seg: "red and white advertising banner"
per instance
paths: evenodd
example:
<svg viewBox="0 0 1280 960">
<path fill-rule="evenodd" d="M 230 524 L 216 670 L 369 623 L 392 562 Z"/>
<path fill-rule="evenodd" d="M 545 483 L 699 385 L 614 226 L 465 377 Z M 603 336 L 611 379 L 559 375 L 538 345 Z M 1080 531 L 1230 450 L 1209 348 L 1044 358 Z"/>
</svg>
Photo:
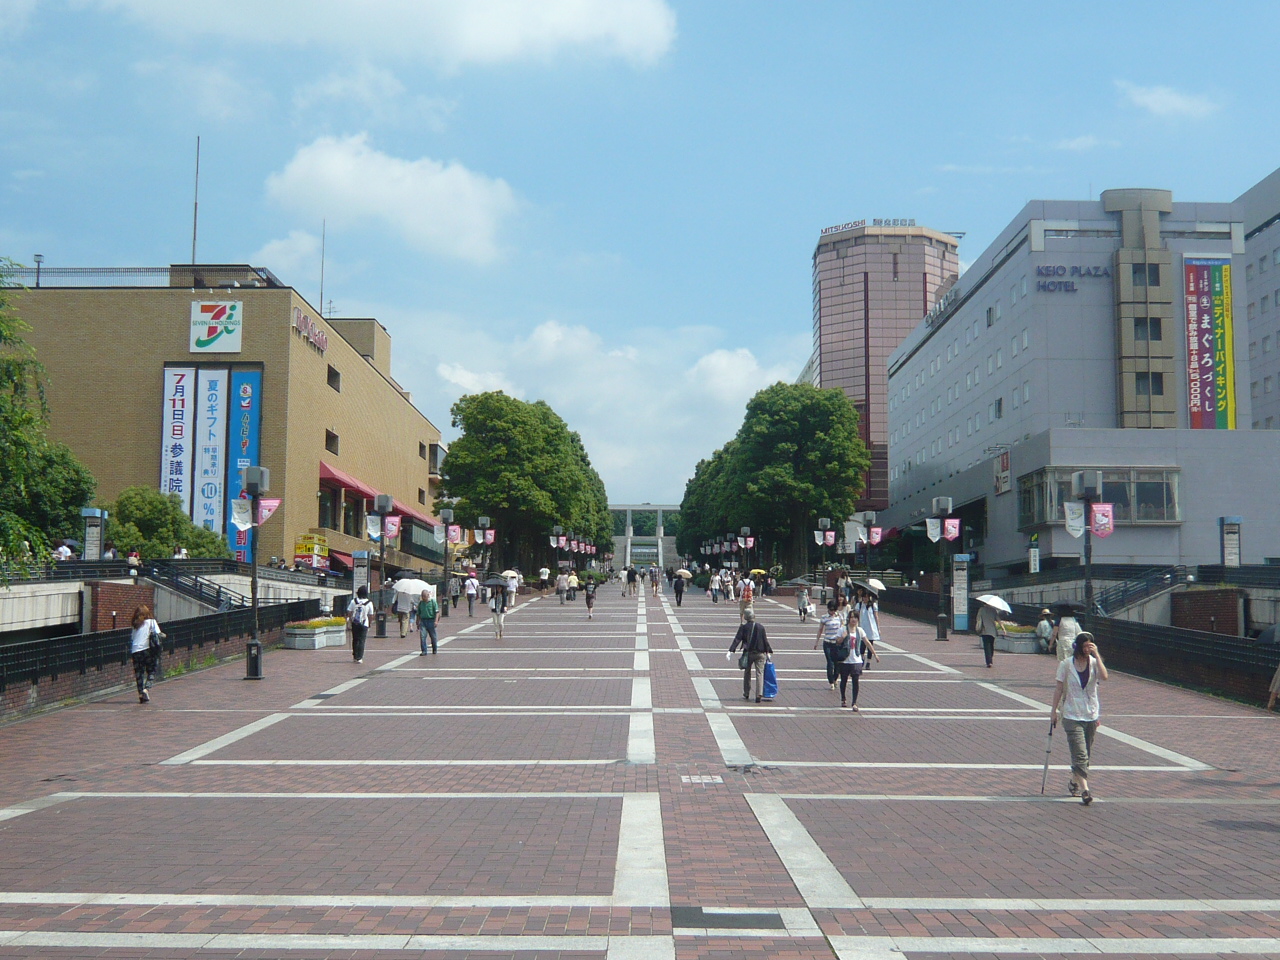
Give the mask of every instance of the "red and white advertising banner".
<svg viewBox="0 0 1280 960">
<path fill-rule="evenodd" d="M 492 545 L 495 541 L 496 533 L 495 529 L 490 528 L 484 531 L 484 543 L 487 545 Z"/>
<path fill-rule="evenodd" d="M 192 454 L 195 434 L 196 384 L 196 372 L 194 368 L 177 368 L 167 367 L 164 371 L 164 386 L 162 415 L 161 468 L 159 488 L 164 494 L 175 493 L 179 495 L 184 513 L 190 516 L 192 500 L 191 480 Z"/>
<path fill-rule="evenodd" d="M 558 547 L 562 549 L 567 547 L 568 539 L 566 536 L 558 536 Z"/>
<path fill-rule="evenodd" d="M 944 537 L 948 540 L 954 540 L 958 538 L 960 534 L 960 518 L 945 518 L 944 523 Z"/>
<path fill-rule="evenodd" d="M 1092 507 L 1091 527 L 1093 535 L 1104 538 L 1110 535 L 1114 529 L 1114 513 L 1113 504 L 1105 503 L 1094 503 Z"/>
<path fill-rule="evenodd" d="M 462 539 L 462 529 L 460 525 L 448 525 L 446 538 L 449 544 L 459 544 Z"/>
<path fill-rule="evenodd" d="M 385 519 L 385 531 L 388 539 L 398 536 L 400 532 L 401 522 L 401 517 L 397 515 L 393 516 L 387 516 Z"/>
<path fill-rule="evenodd" d="M 876 545 L 881 542 L 882 534 L 882 527 L 871 527 L 869 533 L 869 544 Z"/>
<path fill-rule="evenodd" d="M 836 542 L 836 530 L 829 530 L 824 532 L 824 542 L 826 546 L 834 546 Z"/>
<path fill-rule="evenodd" d="M 260 525 L 272 516 L 282 503 L 282 498 L 262 498 L 259 502 L 259 513 L 258 524 Z"/>
<path fill-rule="evenodd" d="M 746 545 L 747 549 L 753 549 L 754 547 L 756 538 L 752 536 L 746 537 Z"/>
</svg>

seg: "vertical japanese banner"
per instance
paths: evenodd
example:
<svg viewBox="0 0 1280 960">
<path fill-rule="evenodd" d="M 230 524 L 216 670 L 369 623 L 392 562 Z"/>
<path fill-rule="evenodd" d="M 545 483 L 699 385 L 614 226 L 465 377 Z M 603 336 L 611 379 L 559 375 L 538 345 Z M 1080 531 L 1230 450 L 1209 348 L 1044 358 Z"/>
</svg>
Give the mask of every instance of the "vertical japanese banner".
<svg viewBox="0 0 1280 960">
<path fill-rule="evenodd" d="M 184 513 L 191 514 L 191 474 L 193 431 L 193 414 L 196 392 L 196 377 L 194 367 L 166 367 L 164 371 L 162 426 L 159 489 L 164 493 L 178 493 Z"/>
<path fill-rule="evenodd" d="M 226 486 L 228 503 L 249 498 L 244 489 L 244 471 L 246 467 L 259 464 L 262 374 L 259 370 L 236 370 L 231 373 L 230 382 L 231 409 L 229 431 L 230 437 L 226 455 L 228 463 Z M 226 530 L 228 544 L 236 561 L 247 562 L 252 558 L 254 530 L 240 529 L 233 523 L 229 507 Z"/>
<path fill-rule="evenodd" d="M 195 524 L 211 531 L 221 531 L 224 521 L 224 504 L 226 484 L 226 445 L 227 427 L 228 373 L 226 369 L 202 369 L 198 370 L 197 385 L 198 401 L 195 406 L 194 421 L 195 458 L 193 476 L 193 502 L 192 519 Z"/>
<path fill-rule="evenodd" d="M 1192 429 L 1235 429 L 1236 416 L 1233 301 L 1230 258 L 1188 258 L 1184 259 L 1184 300 L 1186 323 L 1189 422 Z"/>
</svg>

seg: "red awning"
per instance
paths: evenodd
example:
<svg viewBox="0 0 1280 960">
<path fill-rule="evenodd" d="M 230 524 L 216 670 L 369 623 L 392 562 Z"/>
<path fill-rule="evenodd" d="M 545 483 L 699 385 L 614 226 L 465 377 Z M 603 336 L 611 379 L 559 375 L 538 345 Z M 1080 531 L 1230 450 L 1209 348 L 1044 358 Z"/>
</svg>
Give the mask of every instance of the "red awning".
<svg viewBox="0 0 1280 960">
<path fill-rule="evenodd" d="M 335 559 L 341 562 L 350 569 L 354 567 L 352 554 L 330 549 L 329 554 L 331 560 Z"/>
<path fill-rule="evenodd" d="M 321 480 L 329 480 L 341 487 L 358 493 L 366 499 L 373 500 L 377 495 L 376 491 L 366 484 L 338 469 L 322 461 L 319 464 L 319 475 Z"/>
<path fill-rule="evenodd" d="M 419 522 L 431 527 L 440 526 L 440 521 L 410 508 L 398 500 L 394 500 L 393 503 L 394 510 L 399 514 L 411 517 Z"/>
</svg>

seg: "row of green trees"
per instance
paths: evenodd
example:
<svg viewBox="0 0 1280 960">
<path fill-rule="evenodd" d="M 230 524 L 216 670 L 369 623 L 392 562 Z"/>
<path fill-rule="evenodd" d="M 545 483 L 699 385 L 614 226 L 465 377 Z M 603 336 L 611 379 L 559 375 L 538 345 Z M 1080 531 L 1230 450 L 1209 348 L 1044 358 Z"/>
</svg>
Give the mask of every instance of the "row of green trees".
<svg viewBox="0 0 1280 960">
<path fill-rule="evenodd" d="M 604 553 L 611 547 L 612 526 L 604 484 L 592 465 L 581 440 L 545 401 L 525 402 L 497 391 L 462 396 L 451 408 L 451 425 L 462 430 L 459 438 L 451 444 L 441 466 L 443 498 L 450 500 L 456 522 L 474 528 L 480 516 L 488 516 L 497 532 L 493 562 L 497 567 L 518 565 L 529 572 L 550 555 L 549 534 L 557 524 Z"/>
<path fill-rule="evenodd" d="M 743 423 L 734 438 L 710 457 L 699 462 L 685 488 L 677 546 L 682 554 L 698 556 L 702 540 L 722 538 L 725 532 L 750 525 L 754 536 L 779 545 L 786 572 L 793 576 L 807 571 L 809 548 L 818 517 L 826 516 L 839 523 L 853 513 L 871 460 L 858 432 L 858 412 L 846 395 L 838 389 L 820 389 L 808 384 L 777 383 L 757 393 L 748 403 Z"/>
</svg>

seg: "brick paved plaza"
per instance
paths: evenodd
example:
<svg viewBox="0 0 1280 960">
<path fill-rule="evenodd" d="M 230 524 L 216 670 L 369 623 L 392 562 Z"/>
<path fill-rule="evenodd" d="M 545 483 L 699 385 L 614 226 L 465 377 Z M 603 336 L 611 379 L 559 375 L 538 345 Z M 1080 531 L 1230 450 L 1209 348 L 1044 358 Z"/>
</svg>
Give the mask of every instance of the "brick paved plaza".
<svg viewBox="0 0 1280 960">
<path fill-rule="evenodd" d="M 860 715 L 838 709 L 808 626 L 784 602 L 756 603 L 775 649 L 781 695 L 760 706 L 741 700 L 741 675 L 723 656 L 737 624 L 737 605 L 713 605 L 702 595 L 623 598 L 612 584 L 600 590 L 594 621 L 582 605 L 533 596 L 508 615 L 505 640 L 495 641 L 487 617 L 443 619 L 440 654 L 418 657 L 416 639 L 372 639 L 363 665 L 341 649 L 268 652 L 264 681 L 245 681 L 241 662 L 160 683 L 146 707 L 130 692 L 0 728 L 0 957 L 401 958 L 838 958 L 842 960 L 998 956 L 1280 956 L 1280 761 L 1275 719 L 1261 711 L 1117 674 L 1106 684 L 1089 809 L 1066 797 L 1066 743 L 1055 734 L 1047 797 L 1039 795 L 1054 659 L 1004 654 L 986 671 L 975 637 L 935 643 L 931 628 L 885 616 L 882 661 L 864 676 Z"/>
</svg>

